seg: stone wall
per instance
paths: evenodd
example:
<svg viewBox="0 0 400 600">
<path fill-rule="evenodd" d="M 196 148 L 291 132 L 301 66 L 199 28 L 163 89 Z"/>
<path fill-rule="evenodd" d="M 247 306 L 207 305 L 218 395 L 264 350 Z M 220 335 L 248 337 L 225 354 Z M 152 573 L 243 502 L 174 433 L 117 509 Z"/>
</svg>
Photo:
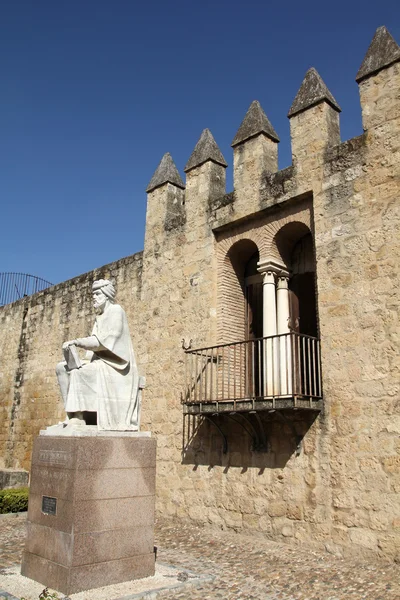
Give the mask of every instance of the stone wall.
<svg viewBox="0 0 400 600">
<path fill-rule="evenodd" d="M 325 153 L 321 190 L 315 199 L 315 221 L 322 347 L 324 363 L 324 385 L 329 419 L 331 484 L 332 490 L 332 539 L 338 543 L 353 544 L 399 557 L 400 553 L 399 453 L 400 413 L 399 397 L 400 387 L 398 354 L 399 330 L 400 166 L 400 64 L 395 64 L 362 83 L 360 88 L 366 134 L 330 150 Z"/>
<path fill-rule="evenodd" d="M 400 559 L 400 426 L 398 340 L 399 276 L 400 114 L 400 67 L 398 59 L 374 67 L 360 82 L 364 134 L 347 142 L 340 142 L 339 107 L 314 69 L 308 73 L 290 112 L 293 166 L 276 173 L 277 137 L 258 104 L 250 109 L 234 141 L 235 165 L 233 193 L 225 194 L 225 162 L 210 133 L 203 133 L 187 166 L 186 189 L 169 156 L 149 186 L 144 252 L 0 309 L 1 392 L 2 396 L 1 453 L 6 467 L 28 467 L 32 438 L 41 427 L 62 417 L 53 371 L 63 341 L 89 331 L 93 318 L 89 286 L 93 279 L 110 275 L 116 280 L 119 301 L 127 310 L 141 372 L 147 378 L 142 428 L 149 428 L 157 438 L 157 509 L 164 516 L 248 531 L 298 543 L 316 543 L 335 553 L 372 552 Z M 239 334 L 225 315 L 233 298 L 240 298 L 239 287 L 227 283 L 224 261 L 234 243 L 249 239 L 263 259 L 279 257 L 274 236 L 289 222 L 300 222 L 312 232 L 316 260 L 319 327 L 321 341 L 324 412 L 315 418 L 293 413 L 284 421 L 261 414 L 268 437 L 268 452 L 253 452 L 249 437 L 237 423 L 224 419 L 230 450 L 223 455 L 220 435 L 211 423 L 183 416 L 181 401 L 185 393 L 185 355 L 181 345 L 209 346 Z M 296 452 L 297 437 L 303 437 L 302 451 Z"/>
<path fill-rule="evenodd" d="M 399 556 L 399 377 L 397 351 L 398 338 L 399 168 L 399 64 L 393 64 L 360 84 L 363 113 L 368 115 L 363 136 L 340 143 L 338 107 L 322 100 L 291 115 L 293 166 L 275 174 L 269 171 L 271 160 L 249 188 L 243 175 L 248 155 L 253 170 L 257 145 L 251 137 L 251 152 L 241 152 L 236 176 L 242 178 L 232 194 L 218 196 L 210 183 L 214 181 L 202 162 L 189 172 L 185 197 L 186 224 L 163 235 L 165 252 L 157 257 L 145 251 L 145 259 L 161 272 L 166 272 L 171 255 L 176 257 L 173 272 L 157 292 L 174 302 L 166 311 L 163 326 L 169 345 L 175 339 L 175 353 L 182 336 L 198 347 L 214 344 L 221 338 L 220 302 L 224 302 L 223 282 L 215 261 L 219 240 L 251 239 L 265 255 L 274 256 L 266 228 L 261 234 L 262 224 L 269 221 L 276 232 L 283 223 L 282 213 L 294 220 L 305 198 L 312 198 L 310 226 L 313 233 L 317 266 L 317 283 L 325 410 L 314 423 L 294 416 L 291 423 L 265 422 L 270 441 L 270 452 L 266 455 L 251 452 L 249 439 L 237 425 L 224 422 L 230 450 L 223 456 L 221 439 L 212 424 L 184 421 L 182 458 L 182 427 L 178 397 L 184 386 L 184 371 L 180 356 L 171 369 L 151 372 L 148 394 L 164 406 L 155 417 L 160 441 L 158 509 L 168 515 L 225 527 L 242 528 L 302 542 L 316 542 L 335 552 L 375 552 L 393 557 Z M 156 214 L 156 206 L 166 194 L 169 183 L 149 194 L 150 214 Z M 297 433 L 304 434 L 304 448 L 299 457 L 294 451 L 293 426 Z M 223 180 L 223 168 L 210 157 L 209 167 L 220 172 L 219 181 Z M 145 275 L 143 284 L 155 293 L 157 284 Z M 163 344 L 154 350 L 159 360 L 164 354 Z M 260 145 L 259 160 L 266 148 Z"/>
</svg>

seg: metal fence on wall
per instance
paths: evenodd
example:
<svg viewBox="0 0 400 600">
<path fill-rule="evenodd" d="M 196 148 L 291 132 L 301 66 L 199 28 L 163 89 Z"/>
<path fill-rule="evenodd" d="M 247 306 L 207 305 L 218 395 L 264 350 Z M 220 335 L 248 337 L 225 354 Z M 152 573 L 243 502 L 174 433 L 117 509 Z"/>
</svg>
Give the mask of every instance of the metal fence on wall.
<svg viewBox="0 0 400 600">
<path fill-rule="evenodd" d="M 43 290 L 53 285 L 52 283 L 38 277 L 22 273 L 0 273 L 0 306 L 17 301 L 22 298 Z"/>
</svg>

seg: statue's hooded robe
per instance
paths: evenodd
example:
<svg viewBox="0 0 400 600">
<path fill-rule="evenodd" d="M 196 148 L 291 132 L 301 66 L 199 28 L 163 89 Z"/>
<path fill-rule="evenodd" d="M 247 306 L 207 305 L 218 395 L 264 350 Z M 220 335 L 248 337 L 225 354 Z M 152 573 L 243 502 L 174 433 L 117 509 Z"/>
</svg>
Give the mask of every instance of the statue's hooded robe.
<svg viewBox="0 0 400 600">
<path fill-rule="evenodd" d="M 110 304 L 103 313 L 97 316 L 92 333 L 98 339 L 101 349 L 94 352 L 88 352 L 86 358 L 87 362 L 81 368 L 70 370 L 70 382 L 65 409 L 68 413 L 83 411 L 97 411 L 97 424 L 99 430 L 138 430 L 139 414 L 139 377 L 125 312 L 119 304 Z"/>
</svg>

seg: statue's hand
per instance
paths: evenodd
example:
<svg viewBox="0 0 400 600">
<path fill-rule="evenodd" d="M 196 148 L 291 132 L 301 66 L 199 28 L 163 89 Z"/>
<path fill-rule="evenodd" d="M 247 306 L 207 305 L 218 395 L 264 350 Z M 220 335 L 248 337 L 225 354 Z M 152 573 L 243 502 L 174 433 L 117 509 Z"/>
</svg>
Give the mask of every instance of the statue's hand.
<svg viewBox="0 0 400 600">
<path fill-rule="evenodd" d="M 65 350 L 70 346 L 75 345 L 76 345 L 76 340 L 71 340 L 64 343 L 63 342 L 62 349 Z"/>
</svg>

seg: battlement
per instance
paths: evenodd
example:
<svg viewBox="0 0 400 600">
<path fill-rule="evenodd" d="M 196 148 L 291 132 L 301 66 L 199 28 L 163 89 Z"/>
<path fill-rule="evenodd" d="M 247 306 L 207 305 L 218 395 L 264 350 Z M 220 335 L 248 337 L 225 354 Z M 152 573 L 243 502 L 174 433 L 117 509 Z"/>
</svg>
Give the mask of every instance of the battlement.
<svg viewBox="0 0 400 600">
<path fill-rule="evenodd" d="M 290 174 L 278 171 L 278 135 L 259 102 L 253 100 L 232 141 L 233 153 L 234 191 L 226 199 L 225 178 L 226 161 L 210 131 L 205 128 L 185 168 L 186 181 L 185 185 L 170 155 L 165 155 L 148 186 L 149 202 L 154 195 L 159 197 L 163 189 L 172 199 L 164 202 L 163 219 L 171 224 L 171 214 L 180 218 L 172 218 L 172 223 L 182 224 L 197 219 L 203 214 L 205 220 L 216 204 L 231 206 L 230 218 L 240 219 L 273 202 L 277 196 L 286 196 L 292 189 L 299 195 L 311 189 L 311 182 L 316 180 L 315 171 L 323 171 L 328 151 L 340 145 L 340 106 L 315 68 L 309 68 L 289 110 L 292 157 L 292 166 Z M 398 121 L 400 116 L 400 101 L 398 93 L 400 85 L 400 48 L 385 27 L 378 27 L 356 76 L 359 87 L 363 128 L 368 134 L 368 144 L 382 144 L 382 133 L 377 128 L 392 121 Z"/>
</svg>

